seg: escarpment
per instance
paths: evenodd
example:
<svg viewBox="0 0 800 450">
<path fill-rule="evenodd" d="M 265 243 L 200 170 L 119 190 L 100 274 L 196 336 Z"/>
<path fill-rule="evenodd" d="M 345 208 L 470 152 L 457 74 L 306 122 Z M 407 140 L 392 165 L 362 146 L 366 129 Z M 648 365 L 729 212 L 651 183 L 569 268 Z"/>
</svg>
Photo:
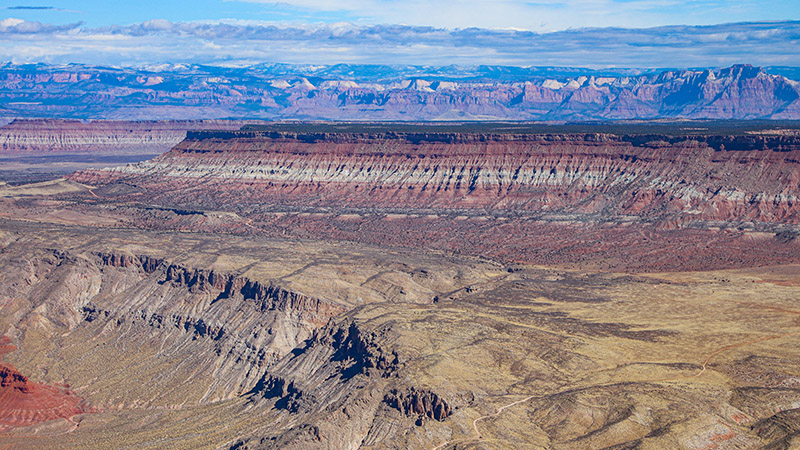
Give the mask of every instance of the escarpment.
<svg viewBox="0 0 800 450">
<path fill-rule="evenodd" d="M 216 293 L 213 302 L 236 298 L 252 302 L 261 312 L 273 310 L 301 312 L 303 318 L 315 324 L 322 325 L 331 317 L 344 311 L 344 307 L 336 303 L 308 296 L 266 283 L 255 281 L 243 276 L 211 270 L 190 268 L 145 255 L 126 255 L 99 253 L 98 256 L 105 265 L 124 268 L 136 267 L 148 274 L 158 271 L 164 277 L 159 282 L 160 284 L 169 283 L 185 287 L 192 293 Z"/>
<path fill-rule="evenodd" d="M 157 154 L 167 150 L 185 137 L 187 130 L 210 128 L 215 129 L 238 128 L 243 122 L 198 120 L 190 121 L 114 121 L 107 120 L 89 121 L 50 119 L 17 119 L 0 128 L 0 154 L 20 154 L 24 155 L 37 154 L 86 153 L 103 154 L 126 153 Z"/>
<path fill-rule="evenodd" d="M 699 226 L 715 221 L 800 225 L 800 140 L 795 136 L 676 136 L 587 134 L 543 135 L 431 133 L 298 133 L 231 131 L 227 132 L 193 132 L 173 150 L 153 160 L 109 170 L 85 171 L 73 175 L 75 181 L 95 185 L 122 183 L 142 187 L 136 199 L 200 208 L 250 212 L 297 208 L 379 208 L 423 213 L 452 212 L 501 216 L 575 214 L 602 220 L 636 220 Z"/>
<path fill-rule="evenodd" d="M 797 242 L 784 239 L 800 231 L 800 137 L 790 134 L 679 134 L 460 132 L 407 131 L 334 132 L 309 126 L 306 132 L 253 129 L 193 132 L 172 150 L 152 160 L 111 169 L 85 170 L 71 175 L 72 180 L 93 187 L 91 193 L 63 194 L 64 201 L 79 201 L 81 210 L 92 209 L 136 227 L 353 241 L 487 256 L 509 263 L 559 264 L 660 271 L 765 264 L 769 261 L 800 262 Z M 113 214 L 103 205 L 116 205 Z"/>
<path fill-rule="evenodd" d="M 99 253 L 98 256 L 103 263 L 109 267 L 128 268 L 132 267 L 149 274 L 156 272 L 158 277 L 157 283 L 161 285 L 168 283 L 174 286 L 183 287 L 193 294 L 205 294 L 214 296 L 211 304 L 225 300 L 234 300 L 251 303 L 260 312 L 274 311 L 293 312 L 300 319 L 319 326 L 325 324 L 329 318 L 345 311 L 345 306 L 332 302 L 298 293 L 270 284 L 252 280 L 243 276 L 211 270 L 192 268 L 170 263 L 165 260 L 144 255 L 136 255 Z"/>
<path fill-rule="evenodd" d="M 92 350 L 84 358 L 88 364 L 100 364 L 121 338 L 123 343 L 136 343 L 137 351 L 127 353 L 119 363 L 123 365 L 119 375 L 141 380 L 139 390 L 150 398 L 150 403 L 167 405 L 174 401 L 172 393 L 197 383 L 207 386 L 200 392 L 195 391 L 189 401 L 202 402 L 231 398 L 251 388 L 270 366 L 309 336 L 313 330 L 345 310 L 345 305 L 309 296 L 237 274 L 189 267 L 151 256 L 101 252 L 76 255 L 67 252 L 53 251 L 42 253 L 37 259 L 12 263 L 19 270 L 32 272 L 24 282 L 16 285 L 10 295 L 17 298 L 28 298 L 25 303 L 19 301 L 11 318 L 23 325 L 30 321 L 52 323 L 70 330 L 60 345 L 79 345 L 71 340 L 78 336 L 87 340 Z M 161 372 L 176 359 L 182 359 L 187 368 Z M 107 403 L 122 401 L 114 391 L 100 401 Z"/>
<path fill-rule="evenodd" d="M 279 446 L 283 448 L 301 447 L 316 442 L 327 448 L 354 448 L 359 446 L 380 444 L 398 430 L 408 427 L 421 426 L 424 420 L 444 421 L 453 411 L 445 398 L 430 390 L 409 386 L 402 369 L 404 365 L 398 352 L 391 347 L 392 331 L 384 329 L 374 329 L 368 324 L 347 319 L 339 322 L 332 322 L 316 331 L 306 344 L 278 362 L 248 395 L 252 405 L 266 405 L 286 415 L 282 421 L 291 424 L 288 431 L 284 429 L 274 435 L 266 430 L 250 438 L 241 440 L 231 448 L 245 448 Z"/>
<path fill-rule="evenodd" d="M 521 442 L 544 448 L 564 449 L 649 447 L 744 448 L 793 445 L 796 440 L 796 405 L 799 400 L 796 309 L 798 265 L 695 272 L 625 273 L 499 263 L 450 254 L 351 243 L 49 224 L 3 219 L 0 225 L 0 333 L 10 338 L 0 341 L 0 430 L 4 444 L 22 448 L 178 448 L 285 449 L 513 447 Z M 780 244 L 792 249 L 788 232 Z"/>
<path fill-rule="evenodd" d="M 109 170 L 85 170 L 45 191 L 38 185 L 0 191 L 0 337 L 0 410 L 2 443 L 21 448 L 342 449 L 531 447 L 564 450 L 615 448 L 790 448 L 797 443 L 797 407 L 800 403 L 797 304 L 800 274 L 798 141 L 796 134 L 676 134 L 473 132 L 329 132 L 293 123 L 309 132 L 246 130 L 193 133 L 171 151 L 151 161 Z M 326 129 L 372 129 L 364 124 L 334 124 Z"/>
<path fill-rule="evenodd" d="M 269 426 L 259 436 L 276 436 L 295 427 L 298 416 L 317 421 L 319 412 L 356 398 L 366 406 L 347 410 L 367 433 L 372 415 L 380 406 L 400 367 L 399 356 L 380 331 L 340 318 L 360 304 L 431 305 L 431 299 L 505 273 L 499 266 L 473 261 L 455 265 L 415 252 L 387 254 L 381 249 L 337 243 L 282 241 L 253 237 L 219 236 L 51 226 L 0 221 L 0 332 L 20 347 L 0 364 L 0 401 L 23 406 L 0 414 L 0 426 L 26 433 L 45 429 L 64 434 L 85 421 L 111 419 L 125 428 L 136 422 L 135 414 L 155 418 L 174 414 L 187 418 L 235 417 L 236 427 L 252 422 L 251 415 Z M 218 446 L 237 436 L 250 436 L 253 424 L 242 428 L 222 428 Z"/>
</svg>

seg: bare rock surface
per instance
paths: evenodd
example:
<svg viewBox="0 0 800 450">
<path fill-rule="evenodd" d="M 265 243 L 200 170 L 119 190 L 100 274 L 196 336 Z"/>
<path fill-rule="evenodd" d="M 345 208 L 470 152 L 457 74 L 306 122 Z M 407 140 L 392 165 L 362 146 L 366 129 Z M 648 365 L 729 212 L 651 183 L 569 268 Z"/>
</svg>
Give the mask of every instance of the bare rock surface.
<svg viewBox="0 0 800 450">
<path fill-rule="evenodd" d="M 374 133 L 247 131 L 194 132 L 169 152 L 145 162 L 108 169 L 80 171 L 69 179 L 95 188 L 79 209 L 108 217 L 110 212 L 91 205 L 114 204 L 114 215 L 135 226 L 336 239 L 455 251 L 513 262 L 576 264 L 656 270 L 725 267 L 770 261 L 795 262 L 800 206 L 800 143 L 794 135 L 660 135 L 584 133 L 545 134 L 416 132 Z"/>
<path fill-rule="evenodd" d="M 46 119 L 16 119 L 0 128 L 0 155 L 57 153 L 122 154 L 160 154 L 184 139 L 187 130 L 214 129 L 238 129 L 245 122 L 203 120 L 191 121 L 113 121 L 107 120 L 93 121 Z"/>
<path fill-rule="evenodd" d="M 489 261 L 410 250 L 391 250 L 350 243 L 118 229 L 4 220 L 0 221 L 0 330 L 20 347 L 5 355 L 3 385 L 16 392 L 62 392 L 55 416 L 28 414 L 25 421 L 4 421 L 3 441 L 18 448 L 154 448 L 168 445 L 175 448 L 450 448 L 517 445 L 564 449 L 620 447 L 705 448 L 714 444 L 745 448 L 790 444 L 797 434 L 791 424 L 798 397 L 796 356 L 798 265 L 638 275 L 517 265 L 505 267 Z M 6 419 L 19 409 L 2 407 Z M 70 391 L 46 387 L 70 384 Z"/>
<path fill-rule="evenodd" d="M 536 68 L 488 67 L 486 73 L 448 73 L 448 68 L 409 68 L 361 66 L 269 67 L 226 68 L 198 66 L 151 71 L 133 68 L 119 69 L 85 66 L 16 66 L 12 64 L 0 67 L 0 115 L 10 117 L 93 118 L 134 120 L 224 118 L 374 120 L 569 120 L 683 118 L 747 119 L 800 119 L 800 88 L 798 82 L 747 64 L 718 69 L 680 70 L 599 74 L 585 69 L 545 70 L 538 74 Z"/>
<path fill-rule="evenodd" d="M 95 412 L 84 404 L 82 399 L 71 392 L 68 385 L 50 385 L 32 382 L 29 378 L 18 371 L 14 366 L 3 361 L 3 355 L 16 350 L 7 336 L 1 336 L 0 341 L 0 433 L 18 427 L 32 426 L 39 423 L 61 419 L 69 420 L 74 416 Z"/>
<path fill-rule="evenodd" d="M 334 124 L 339 130 L 287 130 L 309 124 L 290 124 L 283 128 L 193 132 L 174 149 L 155 159 L 114 169 L 83 170 L 66 179 L 0 188 L 0 335 L 9 337 L 0 343 L 0 442 L 13 448 L 227 449 L 460 449 L 467 448 L 598 449 L 737 449 L 792 448 L 798 444 L 797 413 L 800 396 L 798 297 L 800 292 L 797 135 L 784 129 L 758 129 L 669 133 L 523 132 L 534 124 L 512 124 L 516 132 L 381 131 L 368 124 Z"/>
</svg>

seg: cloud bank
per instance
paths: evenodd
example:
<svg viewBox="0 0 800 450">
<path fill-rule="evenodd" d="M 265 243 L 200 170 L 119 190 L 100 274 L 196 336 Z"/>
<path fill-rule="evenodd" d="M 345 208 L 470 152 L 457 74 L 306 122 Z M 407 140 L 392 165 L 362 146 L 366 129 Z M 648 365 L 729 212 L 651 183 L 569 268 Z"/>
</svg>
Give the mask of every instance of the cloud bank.
<svg viewBox="0 0 800 450">
<path fill-rule="evenodd" d="M 306 64 L 356 63 L 361 64 L 499 65 L 536 66 L 674 68 L 724 66 L 739 63 L 776 66 L 800 66 L 800 21 L 738 23 L 707 26 L 670 26 L 641 29 L 613 28 L 589 28 L 543 33 L 529 31 L 471 28 L 450 30 L 442 28 L 398 25 L 377 25 L 363 26 L 346 23 L 308 25 L 232 20 L 209 22 L 178 22 L 155 20 L 124 26 L 89 28 L 80 23 L 57 25 L 9 18 L 0 21 L 0 59 L 17 63 L 81 63 L 97 65 L 139 65 L 171 62 L 218 65 L 249 65 L 267 62 Z"/>
<path fill-rule="evenodd" d="M 230 0 L 234 2 L 269 7 L 282 6 L 288 12 L 318 14 L 327 12 L 361 24 L 400 23 L 450 28 L 465 28 L 469 27 L 492 28 L 510 27 L 541 32 L 600 26 L 651 27 L 673 24 L 700 25 L 747 21 L 800 19 L 800 8 L 795 0 L 771 0 L 767 8 L 764 3 L 753 0 L 438 0 L 361 0 L 357 2 L 350 0 L 244 0 Z"/>
</svg>

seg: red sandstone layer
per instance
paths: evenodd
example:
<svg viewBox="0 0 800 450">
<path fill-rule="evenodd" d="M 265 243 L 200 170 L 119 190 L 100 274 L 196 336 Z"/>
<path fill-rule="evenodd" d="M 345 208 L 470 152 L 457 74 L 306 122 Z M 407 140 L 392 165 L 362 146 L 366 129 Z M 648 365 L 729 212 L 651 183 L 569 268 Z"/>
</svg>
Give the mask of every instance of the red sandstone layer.
<svg viewBox="0 0 800 450">
<path fill-rule="evenodd" d="M 76 415 L 86 413 L 90 411 L 83 403 L 81 399 L 69 390 L 68 386 L 60 387 L 39 383 L 32 382 L 12 365 L 2 361 L 2 356 L 15 350 L 8 337 L 2 336 L 0 340 L 0 431 L 4 431 L 18 427 L 23 427 L 57 419 L 68 419 Z"/>
<path fill-rule="evenodd" d="M 0 128 L 0 154 L 88 153 L 130 153 L 155 154 L 165 152 L 185 137 L 187 130 L 218 129 L 237 129 L 246 122 L 208 120 L 186 121 L 111 121 L 107 120 L 91 121 L 48 119 L 18 119 Z"/>
<path fill-rule="evenodd" d="M 658 136 L 574 135 L 512 135 L 400 134 L 364 135 L 342 134 L 298 134 L 251 132 L 193 133 L 170 152 L 146 162 L 115 169 L 79 172 L 72 179 L 96 186 L 120 184 L 136 186 L 135 192 L 125 190 L 126 198 L 190 208 L 261 211 L 276 208 L 374 208 L 440 212 L 449 211 L 506 216 L 576 214 L 600 220 L 646 220 L 677 227 L 718 222 L 754 222 L 762 224 L 800 224 L 800 139 L 793 137 Z"/>
</svg>

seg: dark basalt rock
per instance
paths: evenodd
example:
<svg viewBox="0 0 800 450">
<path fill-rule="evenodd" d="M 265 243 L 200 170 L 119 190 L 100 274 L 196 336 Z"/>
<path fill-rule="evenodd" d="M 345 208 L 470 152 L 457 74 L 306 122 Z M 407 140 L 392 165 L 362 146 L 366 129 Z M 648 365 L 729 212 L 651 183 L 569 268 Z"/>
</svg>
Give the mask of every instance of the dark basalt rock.
<svg viewBox="0 0 800 450">
<path fill-rule="evenodd" d="M 299 411 L 302 405 L 301 401 L 304 395 L 302 391 L 297 387 L 293 381 L 288 381 L 280 377 L 268 375 L 255 386 L 252 393 L 259 395 L 267 399 L 276 399 L 274 408 L 286 410 L 290 412 L 295 413 Z"/>
<path fill-rule="evenodd" d="M 448 403 L 437 394 L 431 391 L 425 390 L 419 390 L 412 387 L 405 390 L 392 389 L 384 398 L 384 402 L 391 407 L 400 411 L 408 417 L 425 417 L 439 421 L 442 421 L 450 415 L 452 411 Z"/>
</svg>

